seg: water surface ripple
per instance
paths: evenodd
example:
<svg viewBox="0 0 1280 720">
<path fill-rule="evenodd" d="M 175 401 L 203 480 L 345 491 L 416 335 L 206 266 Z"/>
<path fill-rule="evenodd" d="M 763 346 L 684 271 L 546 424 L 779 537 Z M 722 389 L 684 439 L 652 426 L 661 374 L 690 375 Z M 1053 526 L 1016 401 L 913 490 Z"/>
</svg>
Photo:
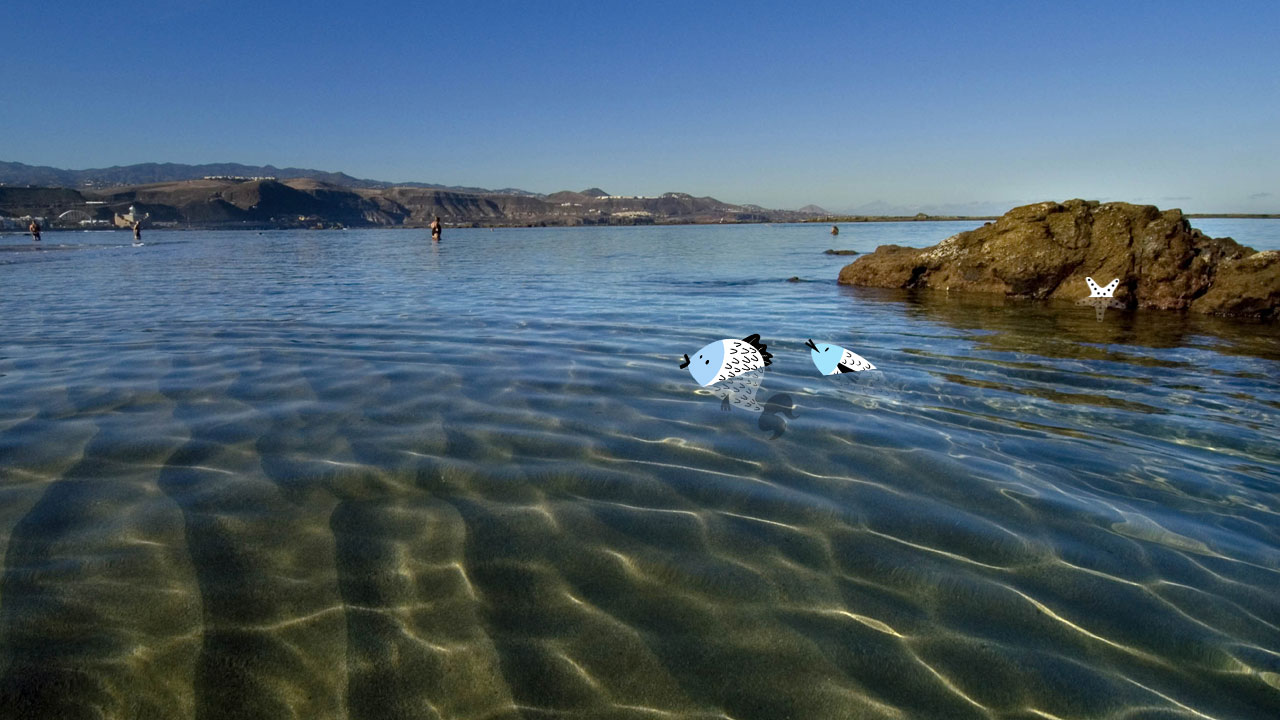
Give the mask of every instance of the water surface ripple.
<svg viewBox="0 0 1280 720">
<path fill-rule="evenodd" d="M 0 239 L 0 716 L 28 718 L 1273 718 L 1280 715 L 1280 329 L 1260 323 L 1109 310 L 1100 322 L 1091 307 L 841 288 L 833 280 L 848 257 L 823 255 L 823 249 L 930 244 L 969 226 L 962 223 L 852 224 L 835 240 L 820 226 L 453 230 L 435 247 L 414 231 L 218 233 L 149 231 L 141 248 L 112 233 L 49 233 L 41 250 L 19 235 Z M 779 436 L 678 369 L 681 356 L 714 339 L 760 333 L 776 358 L 758 393 L 789 395 L 796 408 Z M 881 369 L 853 377 L 818 377 L 805 339 L 850 347 Z M 1262 248 L 1280 248 L 1280 221 L 1203 221 L 1205 230 Z"/>
</svg>

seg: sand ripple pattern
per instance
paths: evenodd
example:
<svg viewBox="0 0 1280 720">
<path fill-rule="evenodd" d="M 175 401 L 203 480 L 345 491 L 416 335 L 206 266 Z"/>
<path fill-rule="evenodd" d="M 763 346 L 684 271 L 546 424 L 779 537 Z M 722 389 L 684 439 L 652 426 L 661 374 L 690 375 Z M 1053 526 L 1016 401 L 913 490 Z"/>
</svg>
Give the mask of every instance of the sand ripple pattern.
<svg viewBox="0 0 1280 720">
<path fill-rule="evenodd" d="M 680 268 L 724 231 L 705 228 L 698 244 L 656 228 L 646 238 L 674 258 L 655 267 L 607 234 L 584 251 L 581 235 L 454 233 L 455 245 L 432 249 L 399 233 L 368 234 L 369 251 L 353 259 L 336 240 L 293 235 L 176 238 L 149 257 L 109 248 L 62 261 L 0 267 L 6 286 L 0 352 L 0 717 L 27 718 L 1117 718 L 1272 718 L 1280 716 L 1280 387 L 1280 335 L 1267 327 L 1193 319 L 1095 318 L 1092 310 L 895 298 L 814 283 L 733 284 L 697 285 Z M 797 417 L 776 441 L 743 411 L 727 411 L 677 367 L 681 354 L 723 334 L 726 314 L 779 349 L 764 389 L 793 396 Z M 816 336 L 852 347 L 886 372 L 822 379 L 809 366 L 803 340 Z M 106 274 L 77 282 L 60 278 L 78 262 Z"/>
</svg>

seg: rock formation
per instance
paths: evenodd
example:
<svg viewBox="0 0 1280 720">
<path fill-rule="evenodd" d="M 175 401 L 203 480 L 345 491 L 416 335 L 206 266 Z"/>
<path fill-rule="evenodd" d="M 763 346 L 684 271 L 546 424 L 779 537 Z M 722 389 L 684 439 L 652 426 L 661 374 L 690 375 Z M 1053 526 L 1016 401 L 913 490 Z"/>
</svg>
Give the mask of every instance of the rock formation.
<svg viewBox="0 0 1280 720">
<path fill-rule="evenodd" d="M 1121 281 L 1114 298 L 1129 307 L 1187 310 L 1204 313 L 1274 317 L 1280 302 L 1280 251 L 1257 252 L 1228 238 L 1210 238 L 1191 226 L 1179 209 L 1161 211 L 1154 206 L 1077 200 L 1062 203 L 1046 202 L 1014 208 L 995 222 L 953 236 L 932 247 L 919 249 L 887 245 L 841 269 L 840 284 L 897 288 L 925 288 L 996 293 L 1017 297 L 1079 300 L 1090 295 L 1085 279 L 1089 275 L 1103 285 L 1118 277 Z"/>
</svg>

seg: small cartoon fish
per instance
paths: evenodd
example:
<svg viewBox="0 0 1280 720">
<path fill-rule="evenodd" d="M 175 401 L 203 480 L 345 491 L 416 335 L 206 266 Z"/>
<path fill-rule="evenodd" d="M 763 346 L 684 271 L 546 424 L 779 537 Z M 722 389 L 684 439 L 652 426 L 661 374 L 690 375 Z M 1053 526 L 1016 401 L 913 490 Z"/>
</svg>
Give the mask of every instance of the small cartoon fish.
<svg viewBox="0 0 1280 720">
<path fill-rule="evenodd" d="M 839 373 L 858 372 L 877 369 L 874 365 L 857 354 L 851 351 L 838 346 L 827 344 L 816 345 L 810 338 L 806 343 L 811 349 L 811 356 L 818 370 L 824 375 L 831 375 Z"/>
<path fill-rule="evenodd" d="M 725 339 L 710 343 L 699 350 L 696 357 L 692 361 L 687 353 L 680 367 L 688 369 L 695 380 L 704 387 L 751 370 L 762 368 L 771 364 L 772 356 L 766 349 L 766 345 L 760 342 L 759 334 L 753 334 L 741 340 Z"/>
<path fill-rule="evenodd" d="M 1091 292 L 1090 297 L 1113 297 L 1113 294 L 1119 284 L 1119 278 L 1114 279 L 1105 287 L 1100 286 L 1090 277 L 1085 277 Z"/>
</svg>

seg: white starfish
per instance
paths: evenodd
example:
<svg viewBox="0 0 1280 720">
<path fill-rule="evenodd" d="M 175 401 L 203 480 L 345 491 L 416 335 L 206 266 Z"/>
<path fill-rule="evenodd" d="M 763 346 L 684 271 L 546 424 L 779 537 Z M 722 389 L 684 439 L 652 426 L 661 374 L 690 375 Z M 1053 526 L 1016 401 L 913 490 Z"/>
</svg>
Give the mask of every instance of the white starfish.
<svg viewBox="0 0 1280 720">
<path fill-rule="evenodd" d="M 1091 291 L 1090 297 L 1103 297 L 1108 298 L 1113 297 L 1113 294 L 1119 283 L 1119 279 L 1114 279 L 1105 287 L 1101 287 L 1090 277 L 1085 277 Z"/>
</svg>

